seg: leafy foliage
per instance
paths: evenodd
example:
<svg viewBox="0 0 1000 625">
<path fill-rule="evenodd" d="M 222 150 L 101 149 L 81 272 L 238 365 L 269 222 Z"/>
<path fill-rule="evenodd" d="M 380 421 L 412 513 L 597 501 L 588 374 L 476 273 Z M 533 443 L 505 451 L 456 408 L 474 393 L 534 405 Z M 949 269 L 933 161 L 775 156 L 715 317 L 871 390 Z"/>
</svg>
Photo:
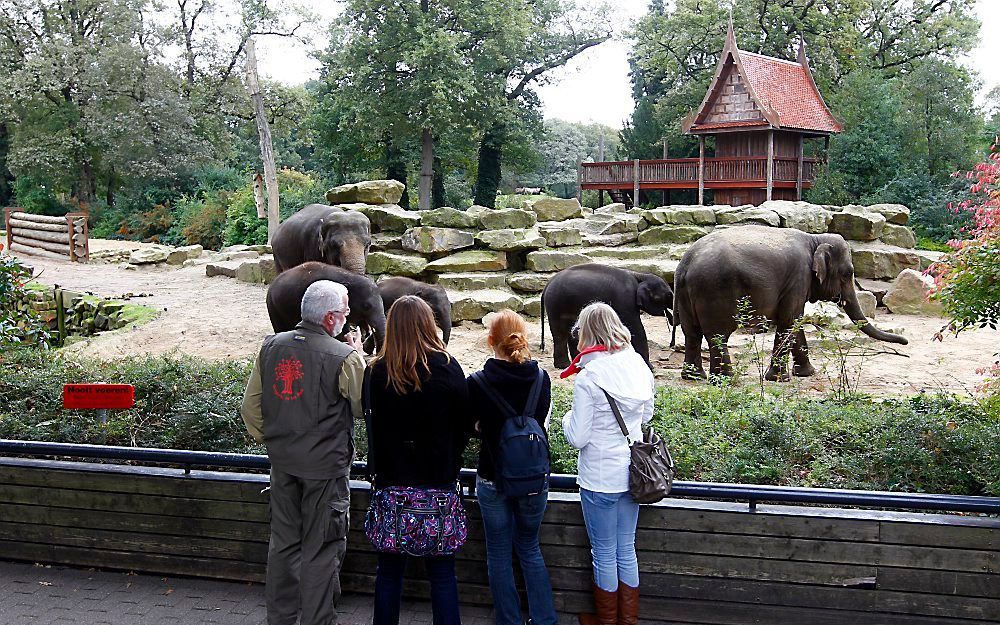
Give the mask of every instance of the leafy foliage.
<svg viewBox="0 0 1000 625">
<path fill-rule="evenodd" d="M 6 349 L 19 345 L 31 345 L 44 348 L 48 347 L 55 339 L 37 313 L 33 310 L 22 311 L 17 309 L 17 304 L 26 292 L 26 285 L 31 278 L 31 270 L 13 256 L 0 256 L 0 347 Z"/>
<path fill-rule="evenodd" d="M 243 244 L 265 244 L 267 240 L 267 221 L 258 218 L 251 182 L 229 195 L 227 211 L 225 241 L 226 245 Z M 307 174 L 284 168 L 277 173 L 279 192 L 279 203 L 282 221 L 305 205 L 313 203 L 324 203 L 324 191 L 319 182 Z"/>
</svg>

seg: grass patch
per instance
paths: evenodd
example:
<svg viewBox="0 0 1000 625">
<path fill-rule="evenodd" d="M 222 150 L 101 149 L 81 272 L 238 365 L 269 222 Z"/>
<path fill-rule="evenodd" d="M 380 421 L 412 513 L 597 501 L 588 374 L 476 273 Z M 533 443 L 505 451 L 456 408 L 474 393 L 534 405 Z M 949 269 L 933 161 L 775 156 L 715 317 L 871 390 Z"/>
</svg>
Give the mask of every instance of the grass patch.
<svg viewBox="0 0 1000 625">
<path fill-rule="evenodd" d="M 664 437 L 677 462 L 679 479 L 723 482 L 1000 496 L 1000 400 L 994 397 L 978 402 L 940 395 L 917 395 L 909 398 L 876 400 L 858 395 L 839 400 L 803 397 L 781 389 L 752 394 L 740 387 L 708 385 L 696 388 L 659 388 L 652 426 Z M 210 362 L 193 358 L 136 357 L 114 362 L 84 360 L 77 362 L 41 350 L 18 348 L 0 354 L 0 437 L 6 438 L 254 453 L 265 451 L 247 435 L 238 411 L 251 362 L 247 361 Z M 136 408 L 112 412 L 103 426 L 92 411 L 62 411 L 61 385 L 70 382 L 126 382 L 136 386 Z M 567 444 L 561 429 L 561 417 L 571 407 L 572 389 L 554 386 L 550 436 L 555 472 L 576 473 L 577 452 Z M 357 427 L 359 457 L 363 458 L 366 448 L 363 423 Z M 475 466 L 476 448 L 472 445 L 465 453 L 465 466 Z"/>
</svg>

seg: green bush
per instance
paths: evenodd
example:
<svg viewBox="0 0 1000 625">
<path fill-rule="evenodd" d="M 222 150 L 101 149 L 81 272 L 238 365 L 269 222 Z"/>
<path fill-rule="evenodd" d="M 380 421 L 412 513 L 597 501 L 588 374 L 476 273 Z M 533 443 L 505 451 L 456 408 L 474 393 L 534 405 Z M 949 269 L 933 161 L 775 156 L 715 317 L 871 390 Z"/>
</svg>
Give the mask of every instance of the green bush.
<svg viewBox="0 0 1000 625">
<path fill-rule="evenodd" d="M 13 346 L 30 345 L 44 348 L 53 343 L 55 339 L 45 323 L 33 309 L 19 310 L 18 303 L 27 291 L 28 282 L 31 278 L 31 273 L 17 258 L 3 255 L 0 259 L 0 348 L 7 349 Z M 5 370 L 0 366 L 0 372 Z"/>
<path fill-rule="evenodd" d="M 53 186 L 46 181 L 37 177 L 28 175 L 23 175 L 16 178 L 14 185 L 14 201 L 18 207 L 30 213 L 57 216 L 65 215 L 70 210 L 60 203 L 54 191 Z"/>
<path fill-rule="evenodd" d="M 253 192 L 252 182 L 237 190 L 229 196 L 225 237 L 225 245 L 243 244 L 252 245 L 265 244 L 267 240 L 267 220 L 258 218 Z M 277 175 L 281 220 L 286 219 L 304 206 L 311 203 L 325 203 L 324 190 L 319 182 L 308 174 L 283 168 Z"/>
</svg>

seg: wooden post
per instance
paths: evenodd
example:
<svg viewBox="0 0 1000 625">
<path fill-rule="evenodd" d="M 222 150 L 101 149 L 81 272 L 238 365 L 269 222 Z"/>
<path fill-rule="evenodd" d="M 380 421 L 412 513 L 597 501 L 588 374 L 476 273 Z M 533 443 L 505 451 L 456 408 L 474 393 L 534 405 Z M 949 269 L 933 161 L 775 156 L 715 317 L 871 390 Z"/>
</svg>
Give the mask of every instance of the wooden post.
<svg viewBox="0 0 1000 625">
<path fill-rule="evenodd" d="M 662 140 L 663 149 L 662 154 L 662 158 L 666 160 L 667 158 L 668 160 L 668 137 L 664 137 L 660 140 Z"/>
<path fill-rule="evenodd" d="M 704 135 L 699 135 L 699 155 L 698 204 L 700 205 L 704 205 L 704 194 L 705 154 L 705 142 Z"/>
<path fill-rule="evenodd" d="M 766 200 L 771 202 L 773 193 L 773 177 L 774 155 L 774 131 L 772 129 L 768 131 L 768 155 L 767 163 Z"/>
<path fill-rule="evenodd" d="M 603 188 L 598 190 L 599 198 L 598 203 L 598 207 L 600 207 L 604 206 L 604 192 Z"/>
<path fill-rule="evenodd" d="M 582 204 L 582 161 L 577 161 L 577 174 L 576 197 L 577 201 Z"/>
<path fill-rule="evenodd" d="M 264 108 L 258 80 L 254 40 L 249 38 L 246 44 L 246 66 L 248 90 L 255 113 L 256 122 L 259 134 L 259 141 L 264 172 L 264 177 L 267 193 L 268 242 L 270 242 L 280 221 L 279 208 L 279 195 L 276 174 L 276 168 L 270 129 Z"/>
<path fill-rule="evenodd" d="M 803 172 L 804 154 L 803 156 L 804 140 L 803 135 L 800 134 L 798 140 L 798 155 L 796 189 L 796 197 L 797 201 L 801 201 L 802 197 L 803 179 Z"/>
<path fill-rule="evenodd" d="M 828 154 L 830 146 L 830 136 L 826 135 L 824 138 L 824 151 L 823 160 L 824 164 L 828 163 Z"/>
<path fill-rule="evenodd" d="M 633 162 L 633 198 L 632 207 L 637 207 L 639 204 L 640 178 L 640 171 L 639 173 L 640 163 L 639 159 L 635 159 Z"/>
<path fill-rule="evenodd" d="M 7 250 L 10 251 L 11 247 L 13 241 L 12 230 L 10 223 L 11 218 L 11 214 L 15 209 L 12 207 L 7 207 L 3 210 L 5 211 L 5 216 L 4 220 L 7 244 Z"/>
<path fill-rule="evenodd" d="M 605 159 L 605 140 L 603 134 L 599 136 L 598 151 L 598 161 L 602 163 Z"/>
<path fill-rule="evenodd" d="M 74 227 L 72 214 L 67 214 L 66 217 L 68 237 L 69 255 L 71 262 L 76 260 L 75 252 L 74 231 Z"/>
<path fill-rule="evenodd" d="M 431 207 L 431 198 L 433 186 L 433 162 L 434 158 L 433 151 L 433 136 L 430 128 L 423 128 L 421 134 L 421 170 L 418 189 L 418 208 L 421 210 L 429 210 Z"/>
</svg>

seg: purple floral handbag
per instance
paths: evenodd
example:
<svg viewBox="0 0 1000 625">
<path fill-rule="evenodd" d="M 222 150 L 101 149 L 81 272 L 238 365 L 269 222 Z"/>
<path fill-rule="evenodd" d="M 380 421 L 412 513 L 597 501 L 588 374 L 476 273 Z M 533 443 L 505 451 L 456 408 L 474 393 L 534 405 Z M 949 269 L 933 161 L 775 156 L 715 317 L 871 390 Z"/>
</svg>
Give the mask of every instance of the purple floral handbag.
<svg viewBox="0 0 1000 625">
<path fill-rule="evenodd" d="M 365 534 L 379 553 L 401 553 L 416 556 L 435 556 L 452 555 L 465 543 L 467 536 L 467 519 L 459 492 L 455 490 L 419 488 L 415 487 L 388 487 L 374 490 L 365 520 Z"/>
</svg>

